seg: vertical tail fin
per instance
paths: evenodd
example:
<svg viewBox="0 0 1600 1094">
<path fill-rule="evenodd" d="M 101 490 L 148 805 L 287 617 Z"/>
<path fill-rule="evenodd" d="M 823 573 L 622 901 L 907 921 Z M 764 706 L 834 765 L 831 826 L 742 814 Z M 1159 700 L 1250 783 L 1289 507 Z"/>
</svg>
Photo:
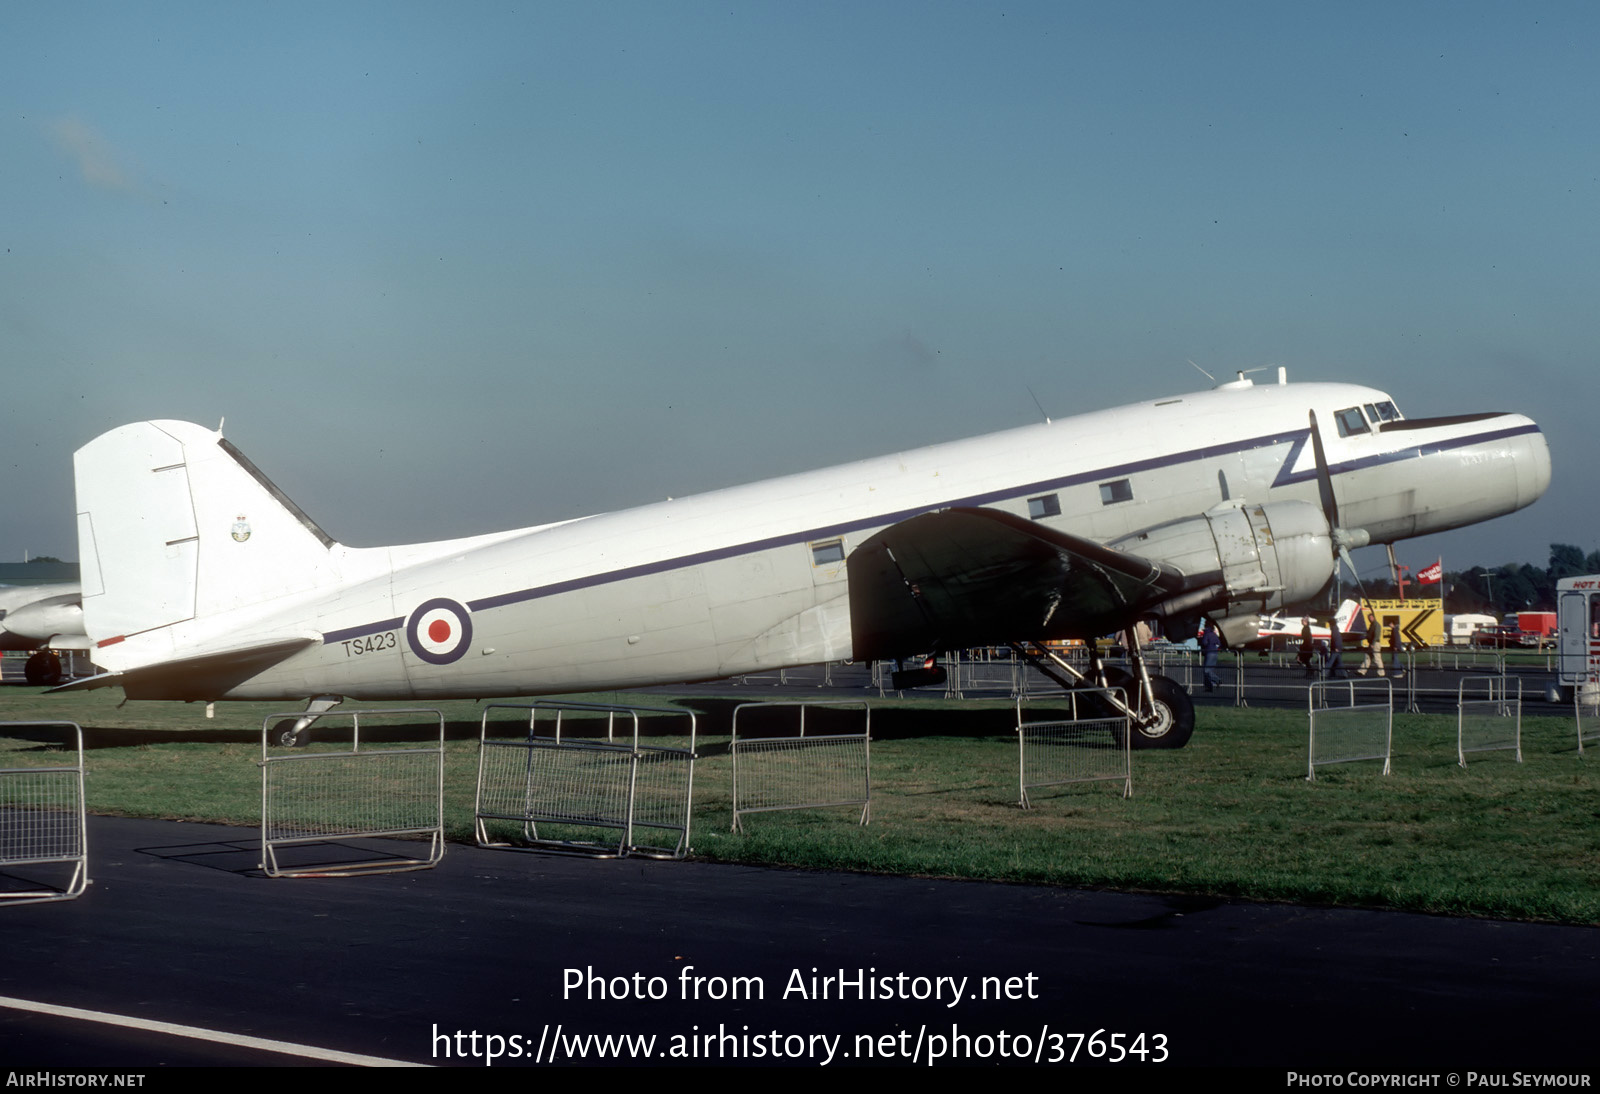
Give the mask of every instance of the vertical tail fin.
<svg viewBox="0 0 1600 1094">
<path fill-rule="evenodd" d="M 264 602 L 321 584 L 335 577 L 334 542 L 217 432 L 177 420 L 129 424 L 101 435 L 74 454 L 85 630 L 98 643 Z"/>
<path fill-rule="evenodd" d="M 1341 603 L 1334 620 L 1336 626 L 1344 633 L 1350 633 L 1355 630 L 1360 605 L 1356 600 L 1346 599 Z"/>
</svg>

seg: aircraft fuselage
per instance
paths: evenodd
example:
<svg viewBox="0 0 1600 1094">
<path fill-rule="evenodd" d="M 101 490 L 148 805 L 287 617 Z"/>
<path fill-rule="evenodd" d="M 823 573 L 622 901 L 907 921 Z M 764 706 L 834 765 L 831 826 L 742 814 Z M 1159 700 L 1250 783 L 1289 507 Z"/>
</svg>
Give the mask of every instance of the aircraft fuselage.
<svg viewBox="0 0 1600 1094">
<path fill-rule="evenodd" d="M 866 538 L 911 516 L 954 507 L 994 508 L 1102 544 L 1228 505 L 1320 500 L 1307 412 L 1317 414 L 1341 522 L 1380 543 L 1457 528 L 1522 508 L 1542 495 L 1551 473 L 1546 441 L 1533 421 L 1516 413 L 1400 421 L 1388 396 L 1371 388 L 1339 384 L 1253 385 L 1245 382 L 552 525 L 435 544 L 361 550 L 330 542 L 311 564 L 287 569 L 256 601 L 233 603 L 222 590 L 227 552 L 257 550 L 248 537 L 269 541 L 273 523 L 231 499 L 219 500 L 214 520 L 197 501 L 192 589 L 177 588 L 154 616 L 97 603 L 86 571 L 84 612 L 100 663 L 113 671 L 299 636 L 305 648 L 246 678 L 199 674 L 193 684 L 124 685 L 133 698 L 301 698 L 316 695 L 393 699 L 526 695 L 683 682 L 853 657 L 847 558 Z M 174 455 L 152 451 L 152 468 L 218 437 L 198 427 L 162 422 Z M 83 457 L 80 452 L 80 518 L 109 503 L 85 496 Z M 209 527 L 219 519 L 234 523 L 233 543 Z"/>
</svg>

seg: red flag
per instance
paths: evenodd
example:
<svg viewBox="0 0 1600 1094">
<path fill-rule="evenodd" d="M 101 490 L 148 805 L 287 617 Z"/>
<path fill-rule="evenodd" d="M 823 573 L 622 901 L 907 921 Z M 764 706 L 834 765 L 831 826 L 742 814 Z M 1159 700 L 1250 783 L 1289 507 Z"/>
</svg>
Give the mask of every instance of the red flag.
<svg viewBox="0 0 1600 1094">
<path fill-rule="evenodd" d="M 1442 559 L 1418 572 L 1416 580 L 1418 584 L 1439 584 L 1442 580 Z"/>
</svg>

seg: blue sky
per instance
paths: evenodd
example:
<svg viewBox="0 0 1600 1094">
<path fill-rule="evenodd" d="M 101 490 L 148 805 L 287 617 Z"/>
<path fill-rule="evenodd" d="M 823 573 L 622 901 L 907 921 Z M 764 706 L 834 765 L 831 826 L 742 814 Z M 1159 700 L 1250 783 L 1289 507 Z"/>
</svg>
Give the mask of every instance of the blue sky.
<svg viewBox="0 0 1600 1094">
<path fill-rule="evenodd" d="M 103 430 L 140 418 L 227 419 L 227 435 L 332 533 L 359 546 L 440 538 L 575 516 L 1035 421 L 1032 391 L 1053 416 L 1209 386 L 1187 360 L 1216 373 L 1283 364 L 1292 380 L 1347 380 L 1385 387 L 1411 416 L 1506 408 L 1532 414 L 1550 436 L 1555 476 L 1550 494 L 1523 514 L 1400 548 L 1412 565 L 1544 561 L 1551 540 L 1600 549 L 1600 520 L 1586 488 L 1597 455 L 1595 295 L 1600 275 L 1600 8 L 1585 4 L 295 3 L 72 3 L 0 7 L 0 350 L 5 362 L 0 464 L 7 481 L 0 558 L 40 552 L 75 559 L 70 453 Z"/>
</svg>

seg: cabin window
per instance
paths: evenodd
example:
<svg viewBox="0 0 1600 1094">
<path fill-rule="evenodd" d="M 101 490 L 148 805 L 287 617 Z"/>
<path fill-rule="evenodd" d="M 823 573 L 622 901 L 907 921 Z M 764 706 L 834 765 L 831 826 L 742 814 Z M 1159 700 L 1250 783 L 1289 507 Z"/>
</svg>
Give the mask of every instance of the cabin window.
<svg viewBox="0 0 1600 1094">
<path fill-rule="evenodd" d="M 811 544 L 814 566 L 822 566 L 835 565 L 845 560 L 845 554 L 842 539 L 835 539 Z"/>
<path fill-rule="evenodd" d="M 1036 520 L 1048 517 L 1060 516 L 1061 510 L 1058 494 L 1052 494 L 1028 499 L 1029 517 Z"/>
<path fill-rule="evenodd" d="M 1133 495 L 1129 480 L 1123 479 L 1111 482 L 1100 484 L 1099 489 L 1103 506 L 1132 500 Z"/>
<path fill-rule="evenodd" d="M 1370 431 L 1359 407 L 1352 407 L 1335 412 L 1339 435 L 1345 437 L 1369 433 Z"/>
</svg>

